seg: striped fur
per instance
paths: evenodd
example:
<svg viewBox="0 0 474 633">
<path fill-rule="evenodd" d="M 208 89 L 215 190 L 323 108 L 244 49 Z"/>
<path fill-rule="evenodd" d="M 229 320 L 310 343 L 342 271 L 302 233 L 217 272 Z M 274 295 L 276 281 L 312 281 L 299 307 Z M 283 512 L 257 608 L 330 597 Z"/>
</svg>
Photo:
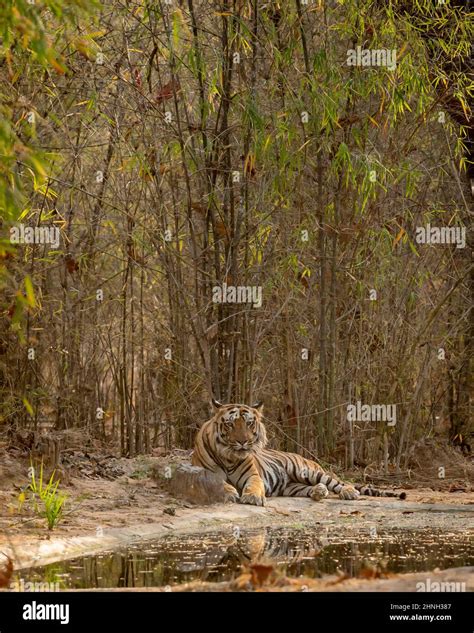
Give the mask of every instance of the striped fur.
<svg viewBox="0 0 474 633">
<path fill-rule="evenodd" d="M 363 485 L 352 485 L 345 483 L 325 472 L 320 465 L 299 455 L 265 448 L 267 440 L 265 428 L 262 422 L 262 405 L 251 407 L 239 404 L 221 405 L 214 401 L 216 409 L 214 416 L 202 426 L 196 437 L 193 458 L 193 463 L 215 472 L 221 472 L 226 481 L 225 486 L 228 500 L 255 505 L 264 505 L 265 497 L 276 496 L 292 496 L 309 497 L 317 501 L 327 495 L 329 490 L 343 499 L 355 499 L 361 495 L 405 498 L 405 493 L 399 494 L 387 491 L 382 491 Z"/>
</svg>

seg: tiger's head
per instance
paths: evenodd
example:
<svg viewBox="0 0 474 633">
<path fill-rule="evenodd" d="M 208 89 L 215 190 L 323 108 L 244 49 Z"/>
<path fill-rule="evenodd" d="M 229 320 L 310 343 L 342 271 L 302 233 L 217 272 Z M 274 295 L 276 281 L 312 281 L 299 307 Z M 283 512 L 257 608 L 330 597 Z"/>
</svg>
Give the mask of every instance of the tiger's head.
<svg viewBox="0 0 474 633">
<path fill-rule="evenodd" d="M 215 410 L 215 414 L 211 421 L 214 428 L 217 446 L 230 457 L 242 459 L 251 453 L 257 451 L 265 446 L 267 441 L 265 428 L 261 420 L 263 409 L 263 404 L 259 403 L 252 406 L 237 404 L 223 404 L 213 399 L 212 402 Z"/>
</svg>

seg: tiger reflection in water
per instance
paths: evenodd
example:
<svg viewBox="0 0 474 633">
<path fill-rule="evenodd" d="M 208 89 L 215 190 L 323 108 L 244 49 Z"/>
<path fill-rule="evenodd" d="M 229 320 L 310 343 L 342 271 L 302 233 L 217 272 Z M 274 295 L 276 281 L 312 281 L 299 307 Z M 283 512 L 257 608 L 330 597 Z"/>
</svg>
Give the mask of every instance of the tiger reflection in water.
<svg viewBox="0 0 474 633">
<path fill-rule="evenodd" d="M 207 544 L 205 556 L 198 561 L 197 567 L 208 570 L 213 569 L 241 570 L 242 565 L 259 562 L 273 563 L 294 564 L 299 562 L 303 559 L 311 559 L 318 555 L 323 546 L 320 538 L 314 534 L 310 537 L 302 533 L 290 534 L 285 529 L 271 530 L 264 529 L 254 530 L 247 530 L 241 534 L 239 528 L 234 528 L 235 532 L 226 538 L 220 533 L 218 542 L 212 542 L 212 538 Z"/>
<path fill-rule="evenodd" d="M 260 530 L 256 532 L 247 532 L 237 537 L 234 542 L 229 548 L 228 553 L 238 558 L 240 563 L 251 562 L 256 562 L 262 560 L 273 561 L 283 561 L 289 563 L 294 563 L 304 558 L 315 556 L 321 551 L 322 547 L 321 539 L 314 535 L 311 539 L 295 536 L 289 536 L 285 529 L 268 531 L 266 530 Z"/>
</svg>

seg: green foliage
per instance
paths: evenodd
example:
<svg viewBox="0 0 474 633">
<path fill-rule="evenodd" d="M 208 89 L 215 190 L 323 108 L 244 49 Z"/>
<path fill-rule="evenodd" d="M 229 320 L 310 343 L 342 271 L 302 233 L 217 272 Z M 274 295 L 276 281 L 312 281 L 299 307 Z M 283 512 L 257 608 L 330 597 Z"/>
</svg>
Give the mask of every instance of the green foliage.
<svg viewBox="0 0 474 633">
<path fill-rule="evenodd" d="M 75 24 L 82 11 L 98 5 L 94 0 L 46 0 L 32 4 L 25 0 L 5 0 L 0 13 L 0 61 L 8 74 L 9 82 L 14 86 L 20 74 L 27 72 L 34 63 L 47 70 L 63 74 L 68 71 L 63 58 L 56 48 L 53 40 L 65 36 L 64 30 L 67 25 Z M 33 180 L 46 178 L 47 165 L 44 156 L 37 150 L 30 146 L 26 139 L 21 137 L 34 135 L 34 123 L 26 123 L 26 115 L 19 121 L 14 121 L 14 111 L 10 91 L 5 88 L 0 91 L 0 215 L 6 220 L 16 220 L 25 202 L 25 186 L 20 174 L 22 166 L 26 172 L 25 176 L 31 176 Z M 19 127 L 19 123 L 27 124 Z"/>
<path fill-rule="evenodd" d="M 22 330 L 26 308 L 32 308 L 35 302 L 33 284 L 28 276 L 24 279 L 25 293 L 19 289 L 19 282 L 12 277 L 12 273 L 8 265 L 14 257 L 15 249 L 10 242 L 8 232 L 11 225 L 27 216 L 31 198 L 37 195 L 51 197 L 56 194 L 50 189 L 49 180 L 56 157 L 45 153 L 38 147 L 36 127 L 39 116 L 34 103 L 22 95 L 18 85 L 22 76 L 33 76 L 39 72 L 62 75 L 68 72 L 63 53 L 65 42 L 83 55 L 87 52 L 90 38 L 77 38 L 74 30 L 78 25 L 79 18 L 92 8 L 99 6 L 96 0 L 44 0 L 31 3 L 26 0 L 4 0 L 0 13 L 0 62 L 6 79 L 0 87 L 0 220 L 3 231 L 0 237 L 0 289 L 8 288 L 14 299 L 9 308 L 11 328 L 18 333 L 20 340 L 24 339 Z M 0 309 L 6 309 L 6 305 L 0 305 Z"/>
<path fill-rule="evenodd" d="M 34 501 L 34 506 L 36 513 L 46 519 L 49 530 L 52 530 L 60 521 L 62 517 L 63 507 L 66 500 L 67 496 L 58 490 L 59 480 L 54 480 L 55 474 L 54 470 L 47 484 L 43 480 L 43 463 L 41 463 L 39 477 L 37 481 L 33 465 L 30 470 L 30 474 L 31 480 L 28 486 L 28 490 L 32 493 Z"/>
</svg>

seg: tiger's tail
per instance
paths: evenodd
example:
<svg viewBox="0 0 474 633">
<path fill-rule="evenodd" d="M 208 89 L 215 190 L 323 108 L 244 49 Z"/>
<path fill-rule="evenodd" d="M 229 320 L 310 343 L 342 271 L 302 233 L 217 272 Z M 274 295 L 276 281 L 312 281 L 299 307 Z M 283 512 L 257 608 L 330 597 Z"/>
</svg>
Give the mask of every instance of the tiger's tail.
<svg viewBox="0 0 474 633">
<path fill-rule="evenodd" d="M 404 500 L 407 496 L 405 492 L 398 493 L 390 491 L 381 490 L 367 486 L 358 484 L 353 486 L 362 495 L 378 497 L 387 497 L 398 498 Z"/>
<path fill-rule="evenodd" d="M 330 491 L 336 494 L 340 494 L 345 488 L 345 486 L 351 486 L 357 490 L 360 495 L 379 497 L 389 497 L 402 499 L 402 500 L 406 499 L 406 492 L 397 493 L 389 491 L 380 490 L 372 487 L 360 484 L 354 484 L 354 485 L 343 482 L 336 478 L 321 470 L 316 473 L 315 477 L 313 477 L 314 481 L 309 482 L 312 484 L 323 483 L 328 489 Z"/>
</svg>

